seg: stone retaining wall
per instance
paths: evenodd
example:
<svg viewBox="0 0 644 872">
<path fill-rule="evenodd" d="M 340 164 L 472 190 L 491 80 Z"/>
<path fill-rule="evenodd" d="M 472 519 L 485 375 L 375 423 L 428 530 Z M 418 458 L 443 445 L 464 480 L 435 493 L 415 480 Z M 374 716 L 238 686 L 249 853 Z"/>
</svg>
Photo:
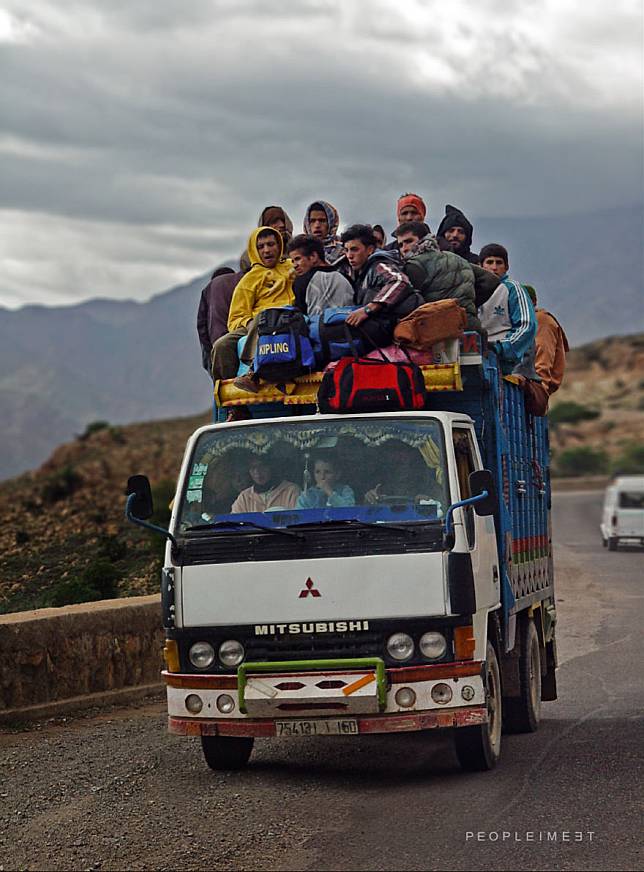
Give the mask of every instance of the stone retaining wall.
<svg viewBox="0 0 644 872">
<path fill-rule="evenodd" d="M 33 719 L 72 708 L 85 707 L 130 696 L 142 690 L 153 691 L 161 687 L 162 651 L 164 642 L 159 595 L 153 595 L 37 610 L 0 616 L 0 723 Z"/>
</svg>

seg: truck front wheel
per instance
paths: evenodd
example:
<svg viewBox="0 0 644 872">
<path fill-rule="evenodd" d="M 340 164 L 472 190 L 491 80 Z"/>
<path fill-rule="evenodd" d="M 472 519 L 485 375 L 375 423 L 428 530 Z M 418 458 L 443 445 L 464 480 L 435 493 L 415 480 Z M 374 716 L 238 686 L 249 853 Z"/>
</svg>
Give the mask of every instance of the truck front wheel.
<svg viewBox="0 0 644 872">
<path fill-rule="evenodd" d="M 504 723 L 507 731 L 513 733 L 525 733 L 537 731 L 539 725 L 541 705 L 541 657 L 539 641 L 535 625 L 531 618 L 522 623 L 520 640 L 521 648 L 519 663 L 520 687 L 520 696 L 504 699 Z"/>
<path fill-rule="evenodd" d="M 502 699 L 500 673 L 497 656 L 493 644 L 488 639 L 486 658 L 486 675 L 488 720 L 486 724 L 469 727 L 456 728 L 454 735 L 456 755 L 462 768 L 468 771 L 486 771 L 494 768 L 500 757 L 502 724 Z"/>
<path fill-rule="evenodd" d="M 616 537 L 610 537 L 608 541 L 608 550 L 611 551 L 617 551 L 618 542 L 618 538 Z"/>
<path fill-rule="evenodd" d="M 218 736 L 202 735 L 201 740 L 204 757 L 208 766 L 214 770 L 240 770 L 247 764 L 253 749 L 254 737 Z"/>
</svg>

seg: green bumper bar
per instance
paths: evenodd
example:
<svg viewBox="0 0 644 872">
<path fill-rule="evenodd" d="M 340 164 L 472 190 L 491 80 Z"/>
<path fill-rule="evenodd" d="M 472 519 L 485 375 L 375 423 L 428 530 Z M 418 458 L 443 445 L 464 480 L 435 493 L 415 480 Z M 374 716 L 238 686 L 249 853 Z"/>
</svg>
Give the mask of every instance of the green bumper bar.
<svg viewBox="0 0 644 872">
<path fill-rule="evenodd" d="M 246 714 L 245 700 L 244 696 L 248 673 L 293 672 L 297 671 L 375 668 L 377 687 L 377 695 L 380 708 L 384 709 L 386 705 L 386 678 L 384 661 L 380 658 L 355 658 L 348 659 L 309 660 L 293 661 L 249 662 L 240 665 L 237 672 L 239 709 L 242 713 Z"/>
</svg>

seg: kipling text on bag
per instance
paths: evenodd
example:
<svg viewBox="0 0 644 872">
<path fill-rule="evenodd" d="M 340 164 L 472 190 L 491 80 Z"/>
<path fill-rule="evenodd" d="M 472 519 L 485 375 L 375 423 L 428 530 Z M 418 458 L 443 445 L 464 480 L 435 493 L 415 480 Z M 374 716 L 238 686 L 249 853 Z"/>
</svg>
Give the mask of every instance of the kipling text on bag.
<svg viewBox="0 0 644 872">
<path fill-rule="evenodd" d="M 269 382 L 283 382 L 309 371 L 315 366 L 315 360 L 306 321 L 302 313 L 292 307 L 264 309 L 258 317 L 258 339 L 253 368 L 257 376 Z"/>
</svg>

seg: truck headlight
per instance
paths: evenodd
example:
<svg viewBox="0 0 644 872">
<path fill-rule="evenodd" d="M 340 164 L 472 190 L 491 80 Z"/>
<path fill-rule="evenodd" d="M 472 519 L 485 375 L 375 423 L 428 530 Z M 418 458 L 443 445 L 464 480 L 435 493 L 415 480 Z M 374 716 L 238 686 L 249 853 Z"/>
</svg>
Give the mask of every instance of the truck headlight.
<svg viewBox="0 0 644 872">
<path fill-rule="evenodd" d="M 189 648 L 189 659 L 193 666 L 199 669 L 204 669 L 210 666 L 213 662 L 215 658 L 215 652 L 213 646 L 207 642 L 196 642 Z"/>
<path fill-rule="evenodd" d="M 239 665 L 243 660 L 245 652 L 242 644 L 235 640 L 226 640 L 220 645 L 218 653 L 219 658 L 222 664 L 229 667 L 234 667 Z"/>
<path fill-rule="evenodd" d="M 390 657 L 398 661 L 404 661 L 410 659 L 414 652 L 414 643 L 412 638 L 406 633 L 398 632 L 389 637 L 386 644 L 387 651 Z"/>
<path fill-rule="evenodd" d="M 429 659 L 439 659 L 444 655 L 447 647 L 446 639 L 440 632 L 427 632 L 420 637 L 419 646 L 420 650 L 425 657 Z"/>
</svg>

